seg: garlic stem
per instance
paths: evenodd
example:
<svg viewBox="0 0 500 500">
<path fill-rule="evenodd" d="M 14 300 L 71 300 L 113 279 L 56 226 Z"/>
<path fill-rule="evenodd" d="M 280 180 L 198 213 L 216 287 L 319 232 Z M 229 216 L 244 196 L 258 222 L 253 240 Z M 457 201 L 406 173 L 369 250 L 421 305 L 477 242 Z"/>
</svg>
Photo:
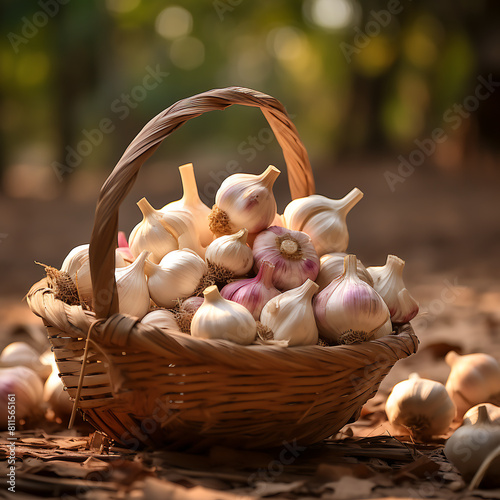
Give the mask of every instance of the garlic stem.
<svg viewBox="0 0 500 500">
<path fill-rule="evenodd" d="M 204 297 L 208 304 L 209 303 L 213 303 L 217 302 L 221 298 L 220 294 L 216 285 L 212 285 L 212 286 L 207 287 L 203 292 Z"/>
<path fill-rule="evenodd" d="M 344 215 L 344 216 L 348 214 L 351 209 L 359 202 L 364 195 L 362 191 L 357 188 L 353 188 L 346 196 L 339 201 L 340 207 L 339 211 L 341 211 Z"/>
<path fill-rule="evenodd" d="M 193 163 L 190 163 L 179 167 L 179 169 L 183 191 L 183 198 L 188 206 L 198 205 L 201 202 L 194 173 Z"/>
<path fill-rule="evenodd" d="M 158 215 L 158 211 L 152 207 L 144 196 L 137 204 L 142 213 L 145 218 L 150 217 L 155 217 L 167 231 L 171 233 L 174 238 L 178 240 L 181 234 L 180 232 L 176 230 L 173 226 L 166 221 L 165 218 Z"/>
<path fill-rule="evenodd" d="M 387 257 L 386 264 L 391 271 L 397 275 L 402 277 L 403 271 L 405 265 L 405 261 L 398 257 L 394 255 L 388 255 Z"/>
<path fill-rule="evenodd" d="M 245 228 L 244 228 L 240 230 L 235 234 L 237 240 L 239 240 L 242 244 L 246 244 L 248 235 L 248 230 Z"/>
<path fill-rule="evenodd" d="M 155 210 L 149 203 L 145 197 L 142 198 L 142 199 L 137 202 L 137 204 L 142 213 L 145 217 L 149 215 L 154 215 L 156 211 Z"/>
<path fill-rule="evenodd" d="M 298 245 L 296 241 L 289 239 L 285 239 L 281 242 L 280 249 L 281 253 L 284 254 L 288 255 L 292 255 L 296 253 L 298 249 Z"/>
<path fill-rule="evenodd" d="M 349 254 L 344 257 L 344 272 L 346 277 L 351 278 L 358 278 L 357 269 L 357 259 L 356 255 L 352 254 Z"/>
<path fill-rule="evenodd" d="M 263 186 L 264 186 L 269 189 L 273 186 L 277 178 L 280 174 L 280 170 L 279 170 L 275 167 L 271 165 L 268 166 L 268 167 L 260 176 Z"/>
</svg>

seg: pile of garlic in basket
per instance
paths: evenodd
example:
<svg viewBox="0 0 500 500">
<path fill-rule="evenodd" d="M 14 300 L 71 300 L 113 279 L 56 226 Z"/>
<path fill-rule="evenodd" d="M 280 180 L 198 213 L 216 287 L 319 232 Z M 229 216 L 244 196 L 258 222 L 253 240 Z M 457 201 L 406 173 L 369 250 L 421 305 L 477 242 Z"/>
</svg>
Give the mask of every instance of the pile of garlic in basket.
<svg viewBox="0 0 500 500">
<path fill-rule="evenodd" d="M 212 211 L 200 200 L 192 164 L 179 167 L 183 188 L 183 197 L 156 210 L 143 198 L 137 203 L 144 218 L 132 231 L 127 242 L 124 233 L 119 233 L 115 273 L 120 313 L 131 315 L 168 333 L 180 332 L 204 339 L 223 339 L 244 345 L 260 343 L 290 346 L 351 344 L 378 338 L 393 333 L 393 325 L 408 323 L 418 312 L 418 304 L 405 287 L 402 276 L 405 261 L 390 254 L 385 265 L 365 268 L 354 254 L 346 254 L 349 238 L 345 217 L 364 195 L 357 187 L 339 201 L 315 194 L 290 201 L 282 216 L 278 214 L 272 187 L 281 171 L 270 165 L 261 175 L 234 174 L 224 180 L 217 191 Z M 88 245 L 82 245 L 69 252 L 58 273 L 74 284 L 76 295 L 81 306 L 92 309 L 92 297 Z"/>
</svg>

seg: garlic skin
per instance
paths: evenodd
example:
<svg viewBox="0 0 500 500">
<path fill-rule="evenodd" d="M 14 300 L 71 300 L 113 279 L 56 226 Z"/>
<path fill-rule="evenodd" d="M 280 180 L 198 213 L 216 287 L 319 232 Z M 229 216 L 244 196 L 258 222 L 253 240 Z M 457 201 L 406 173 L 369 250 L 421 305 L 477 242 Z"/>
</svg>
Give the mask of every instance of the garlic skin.
<svg viewBox="0 0 500 500">
<path fill-rule="evenodd" d="M 253 263 L 253 257 L 252 250 L 247 244 L 248 230 L 244 228 L 235 233 L 219 237 L 214 240 L 206 249 L 205 256 L 205 260 L 209 263 L 222 267 L 230 271 L 236 276 L 241 276 L 245 275 L 252 269 Z"/>
<path fill-rule="evenodd" d="M 270 226 L 277 212 L 277 207 L 272 188 L 281 171 L 271 165 L 261 175 L 246 174 L 234 174 L 226 178 L 220 186 L 216 194 L 215 201 L 217 208 L 225 213 L 229 219 L 229 228 L 232 233 L 244 228 L 250 233 L 257 233 Z M 212 230 L 217 236 L 217 230 L 212 224 Z"/>
<path fill-rule="evenodd" d="M 145 250 L 151 252 L 150 260 L 157 265 L 162 257 L 171 251 L 178 249 L 179 245 L 179 233 L 165 221 L 162 212 L 154 209 L 144 197 L 137 203 L 143 215 L 143 220 L 134 227 L 129 237 L 129 244 L 131 252 L 135 258 Z"/>
<path fill-rule="evenodd" d="M 388 335 L 392 335 L 393 333 L 393 326 L 392 322 L 390 318 L 388 318 L 386 322 L 380 327 L 372 332 L 371 337 L 372 340 L 381 338 Z"/>
<path fill-rule="evenodd" d="M 214 236 L 209 227 L 209 221 L 208 217 L 211 211 L 200 199 L 194 172 L 193 164 L 189 163 L 181 166 L 179 168 L 183 190 L 183 195 L 181 199 L 170 203 L 164 206 L 161 210 L 164 214 L 173 210 L 184 209 L 191 213 L 194 219 L 194 224 L 197 235 L 202 247 L 208 246 L 214 238 Z"/>
<path fill-rule="evenodd" d="M 457 429 L 447 441 L 444 450 L 445 455 L 461 473 L 465 481 L 470 481 L 489 454 L 500 447 L 500 426 L 492 424 L 488 416 L 488 412 L 484 406 L 480 406 L 476 423 L 472 425 L 465 425 Z M 500 470 L 500 456 L 497 455 L 487 470 L 483 480 L 484 486 L 493 487 L 500 485 L 500 479 L 498 475 L 498 470 Z"/>
<path fill-rule="evenodd" d="M 43 362 L 39 353 L 29 344 L 25 342 L 17 341 L 9 344 L 3 349 L 0 355 L 0 366 L 3 367 L 26 366 L 36 372 L 39 377 L 44 380 L 49 376 L 52 370 L 51 366 Z"/>
<path fill-rule="evenodd" d="M 204 297 L 204 302 L 198 309 L 192 318 L 191 327 L 191 336 L 206 339 L 219 339 L 228 340 L 243 345 L 251 344 L 255 339 L 257 332 L 257 325 L 251 313 L 243 306 L 234 302 L 225 299 L 221 297 L 216 286 L 212 285 L 203 291 Z"/>
<path fill-rule="evenodd" d="M 74 275 L 84 262 L 88 260 L 89 256 L 88 249 L 89 251 L 89 244 L 83 244 L 74 248 L 68 253 L 63 262 L 61 266 L 60 271 L 66 272 L 73 277 Z"/>
<path fill-rule="evenodd" d="M 319 195 L 312 195 L 291 201 L 285 209 L 283 216 L 287 228 L 307 233 L 311 237 L 317 253 L 320 257 L 326 253 L 339 252 L 346 252 L 349 240 L 349 236 L 345 218 L 349 212 L 362 198 L 364 194 L 357 188 L 355 188 L 340 200 L 335 200 Z"/>
<path fill-rule="evenodd" d="M 305 233 L 276 226 L 272 226 L 257 235 L 253 245 L 254 268 L 257 272 L 264 261 L 268 261 L 276 267 L 273 276 L 273 283 L 276 288 L 284 291 L 299 287 L 308 279 L 315 280 L 319 271 L 320 263 L 310 237 Z"/>
<path fill-rule="evenodd" d="M 159 306 L 167 308 L 174 308 L 177 304 L 177 300 L 191 296 L 198 286 L 204 274 L 208 272 L 208 267 L 204 260 L 195 252 L 189 249 L 174 250 L 163 257 L 158 266 L 146 259 L 145 266 L 145 273 L 148 277 L 148 281 L 147 285 L 151 299 Z"/>
<path fill-rule="evenodd" d="M 165 330 L 167 333 L 172 331 L 181 333 L 175 317 L 174 313 L 168 310 L 164 309 L 158 309 L 148 312 L 142 319 L 140 324 L 145 324 L 157 327 L 161 330 Z"/>
<path fill-rule="evenodd" d="M 373 266 L 366 268 L 373 280 L 373 287 L 382 297 L 388 306 L 390 311 L 393 323 L 398 324 L 407 323 L 416 316 L 419 310 L 418 304 L 405 287 L 403 279 L 403 271 L 405 264 L 403 260 L 396 256 L 392 255 L 388 255 L 385 266 Z"/>
<path fill-rule="evenodd" d="M 285 292 L 273 298 L 265 304 L 262 310 L 260 318 L 261 323 L 272 330 L 274 336 L 274 340 L 288 341 L 288 346 L 294 346 L 315 345 L 318 341 L 318 329 L 317 329 L 312 306 L 312 298 L 318 289 L 318 285 L 313 281 L 308 279 L 299 287 Z"/>
<path fill-rule="evenodd" d="M 137 317 L 140 319 L 148 312 L 150 305 L 150 299 L 145 272 L 145 262 L 150 252 L 144 250 L 135 260 L 133 263 L 125 267 L 115 269 L 115 275 L 116 285 L 119 302 L 119 313 Z"/>
<path fill-rule="evenodd" d="M 397 426 L 401 426 L 407 429 L 413 437 L 425 439 L 446 433 L 456 414 L 456 409 L 455 405 L 449 396 L 443 384 L 435 381 L 421 378 L 414 372 L 408 379 L 395 385 L 386 402 L 385 410 L 390 423 Z"/>
<path fill-rule="evenodd" d="M 489 355 L 481 353 L 477 353 L 461 356 L 453 351 L 449 351 L 444 359 L 451 368 L 446 384 L 446 389 L 457 406 L 458 411 L 457 414 L 460 418 L 471 407 L 481 403 L 494 402 L 500 399 L 500 365 L 495 358 Z"/>
<path fill-rule="evenodd" d="M 490 403 L 482 403 L 471 408 L 466 412 L 463 418 L 463 425 L 473 425 L 477 423 L 479 419 L 479 408 L 484 407 L 492 424 L 500 425 L 500 407 Z"/>
<path fill-rule="evenodd" d="M 333 342 L 340 343 L 355 343 L 372 339 L 374 335 L 390 318 L 389 310 L 382 298 L 372 287 L 358 277 L 357 272 L 357 257 L 351 254 L 344 257 L 344 273 L 338 278 L 330 283 L 324 290 L 317 294 L 313 302 L 314 311 L 321 336 Z"/>
<path fill-rule="evenodd" d="M 333 281 L 342 275 L 344 271 L 344 259 L 347 254 L 343 252 L 336 252 L 334 253 L 328 253 L 321 256 L 320 261 L 320 270 L 316 282 L 319 286 L 319 292 L 321 291 Z M 359 259 L 357 259 L 357 273 L 359 278 L 367 283 L 371 286 L 373 286 L 373 279 Z"/>
<path fill-rule="evenodd" d="M 281 292 L 274 287 L 272 283 L 272 279 L 274 271 L 274 265 L 265 260 L 262 264 L 256 277 L 237 281 L 228 284 L 223 287 L 221 291 L 221 296 L 226 299 L 236 302 L 246 307 L 252 314 L 255 320 L 259 320 L 262 309 L 267 302 L 281 293 Z"/>
</svg>

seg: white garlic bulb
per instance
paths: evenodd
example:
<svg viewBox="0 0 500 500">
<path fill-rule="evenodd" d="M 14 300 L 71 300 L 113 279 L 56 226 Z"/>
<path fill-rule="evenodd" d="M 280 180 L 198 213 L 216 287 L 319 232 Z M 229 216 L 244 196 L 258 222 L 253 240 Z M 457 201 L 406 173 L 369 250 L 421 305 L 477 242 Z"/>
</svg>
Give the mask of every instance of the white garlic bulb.
<svg viewBox="0 0 500 500">
<path fill-rule="evenodd" d="M 388 255 L 385 266 L 372 266 L 367 268 L 367 270 L 373 278 L 373 286 L 382 297 L 388 306 L 390 311 L 393 323 L 398 324 L 406 323 L 415 317 L 418 312 L 419 308 L 418 304 L 405 287 L 403 280 L 403 271 L 405 262 L 397 256 L 392 255 Z"/>
<path fill-rule="evenodd" d="M 151 252 L 149 260 L 158 264 L 162 257 L 171 251 L 178 249 L 179 245 L 178 239 L 180 233 L 167 223 L 162 212 L 154 209 L 144 197 L 137 203 L 143 215 L 143 220 L 134 227 L 129 237 L 130 250 L 135 258 L 145 250 Z"/>
<path fill-rule="evenodd" d="M 390 424 L 401 426 L 409 430 L 412 436 L 423 439 L 443 434 L 447 431 L 455 416 L 456 412 L 455 405 L 449 396 L 443 384 L 432 380 L 420 378 L 418 374 L 412 373 L 408 379 L 395 385 L 386 402 L 385 410 Z"/>
<path fill-rule="evenodd" d="M 357 259 L 355 255 L 347 255 L 344 260 L 344 272 L 340 277 L 333 281 L 315 297 L 313 307 L 320 334 L 328 340 L 339 343 L 354 343 L 372 339 L 377 330 L 385 324 L 390 317 L 387 306 L 380 295 L 369 285 L 357 276 Z"/>
<path fill-rule="evenodd" d="M 232 233 L 246 227 L 249 233 L 257 233 L 270 226 L 277 212 L 277 207 L 272 188 L 280 172 L 277 168 L 271 165 L 261 175 L 245 174 L 233 174 L 224 180 L 217 191 L 215 199 L 216 208 L 224 213 L 215 214 L 211 221 L 211 230 L 217 235 Z"/>
<path fill-rule="evenodd" d="M 274 340 L 283 340 L 288 341 L 288 346 L 315 345 L 318 341 L 318 330 L 316 326 L 312 305 L 312 298 L 318 289 L 318 285 L 308 278 L 303 285 L 297 288 L 289 290 L 273 298 L 265 304 L 262 310 L 260 319 L 261 323 L 272 330 Z"/>
<path fill-rule="evenodd" d="M 191 163 L 179 167 L 183 190 L 183 195 L 181 199 L 170 203 L 164 206 L 161 211 L 167 213 L 173 210 L 184 209 L 190 212 L 193 216 L 195 229 L 202 247 L 208 246 L 214 237 L 209 227 L 209 221 L 208 217 L 211 211 L 200 199 L 195 177 L 194 172 L 193 164 Z"/>
<path fill-rule="evenodd" d="M 172 308 L 177 305 L 178 299 L 190 297 L 199 285 L 203 275 L 207 273 L 208 267 L 204 260 L 195 252 L 189 249 L 171 251 L 161 259 L 159 265 L 154 264 L 147 259 L 145 266 L 145 272 L 148 277 L 148 288 L 151 299 L 159 306 L 168 308 Z"/>
<path fill-rule="evenodd" d="M 254 268 L 257 272 L 263 262 L 268 261 L 276 267 L 273 276 L 273 285 L 280 290 L 288 290 L 299 287 L 308 279 L 315 280 L 319 270 L 319 259 L 309 236 L 303 232 L 290 230 L 282 227 L 272 226 L 257 235 L 253 244 Z"/>
<path fill-rule="evenodd" d="M 462 416 L 469 408 L 480 403 L 493 402 L 500 399 L 500 365 L 496 359 L 489 355 L 481 353 L 477 353 L 461 356 L 453 351 L 449 351 L 446 356 L 445 361 L 451 368 L 446 384 L 446 388 L 457 406 L 458 412 L 458 416 Z"/>
<path fill-rule="evenodd" d="M 161 330 L 165 330 L 168 332 L 172 331 L 176 332 L 180 332 L 179 326 L 175 318 L 175 315 L 172 311 L 164 309 L 157 309 L 147 313 L 141 320 L 141 324 L 145 324 L 157 327 Z"/>
<path fill-rule="evenodd" d="M 225 299 L 221 297 L 216 286 L 214 285 L 205 289 L 204 293 L 204 302 L 198 309 L 194 315 L 191 322 L 191 336 L 206 339 L 218 339 L 229 340 L 238 344 L 245 345 L 251 344 L 255 339 L 257 331 L 257 325 L 251 313 L 243 306 L 239 304 Z"/>
<path fill-rule="evenodd" d="M 246 274 L 252 269 L 253 263 L 253 257 L 252 250 L 247 244 L 248 230 L 244 228 L 235 233 L 219 237 L 212 241 L 206 249 L 205 258 L 207 262 L 224 268 L 230 271 L 236 276 L 242 276 Z"/>
<path fill-rule="evenodd" d="M 344 259 L 347 254 L 343 252 L 336 252 L 334 253 L 328 253 L 321 256 L 320 261 L 320 270 L 316 282 L 319 286 L 319 292 L 321 291 L 333 281 L 342 275 L 344 271 Z M 373 279 L 359 259 L 357 259 L 357 273 L 359 278 L 367 283 L 371 286 L 373 286 Z"/>
<path fill-rule="evenodd" d="M 132 264 L 115 270 L 115 277 L 119 303 L 119 313 L 138 317 L 140 319 L 148 312 L 150 304 L 150 299 L 145 272 L 145 262 L 149 254 L 145 249 L 135 260 Z"/>
<path fill-rule="evenodd" d="M 311 238 L 319 256 L 333 252 L 344 252 L 348 248 L 349 236 L 345 218 L 349 212 L 362 198 L 363 194 L 358 188 L 354 189 L 340 200 L 333 200 L 320 195 L 312 195 L 291 201 L 285 209 L 283 216 L 287 228 L 307 233 Z"/>
<path fill-rule="evenodd" d="M 89 244 L 83 244 L 74 248 L 68 253 L 63 262 L 60 269 L 61 271 L 66 272 L 71 276 L 75 276 L 74 275 L 84 262 L 88 260 L 89 256 Z"/>
<path fill-rule="evenodd" d="M 496 405 L 489 403 L 481 403 L 471 408 L 464 414 L 463 419 L 463 425 L 473 425 L 478 422 L 479 416 L 479 408 L 484 407 L 492 424 L 500 425 L 500 407 Z"/>
<path fill-rule="evenodd" d="M 52 370 L 50 364 L 44 363 L 39 353 L 29 344 L 25 342 L 17 341 L 9 344 L 3 349 L 0 355 L 0 364 L 2 367 L 25 366 L 36 372 L 42 380 L 45 380 L 50 374 Z"/>
</svg>

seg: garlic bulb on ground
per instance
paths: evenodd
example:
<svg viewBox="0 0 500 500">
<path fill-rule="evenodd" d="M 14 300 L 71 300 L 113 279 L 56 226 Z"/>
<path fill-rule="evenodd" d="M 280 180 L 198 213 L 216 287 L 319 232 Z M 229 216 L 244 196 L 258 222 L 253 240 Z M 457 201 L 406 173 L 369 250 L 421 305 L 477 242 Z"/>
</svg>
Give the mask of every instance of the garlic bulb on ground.
<svg viewBox="0 0 500 500">
<path fill-rule="evenodd" d="M 484 477 L 484 482 L 486 486 L 492 487 L 500 485 L 500 479 L 498 473 L 500 469 L 500 426 L 492 424 L 489 418 L 485 407 L 481 406 L 478 411 L 478 418 L 476 423 L 472 425 L 465 425 L 457 429 L 447 441 L 444 450 L 445 455 L 459 471 L 466 481 L 470 481 L 488 456 L 492 453 L 497 456 L 488 468 Z"/>
<path fill-rule="evenodd" d="M 490 403 L 483 403 L 475 406 L 471 408 L 467 411 L 463 417 L 463 425 L 473 425 L 478 422 L 479 414 L 479 408 L 484 407 L 492 424 L 500 425 L 500 407 Z"/>
<path fill-rule="evenodd" d="M 337 252 L 335 253 L 328 253 L 321 256 L 320 261 L 320 270 L 316 282 L 319 286 L 319 292 L 321 291 L 333 281 L 342 275 L 344 271 L 344 259 L 347 254 L 343 252 Z M 357 273 L 359 278 L 367 283 L 371 286 L 373 286 L 373 279 L 359 259 L 357 259 Z"/>
<path fill-rule="evenodd" d="M 408 379 L 395 385 L 386 402 L 385 411 L 391 424 L 401 426 L 409 430 L 410 434 L 415 437 L 424 439 L 446 433 L 456 414 L 456 407 L 447 392 L 444 385 L 435 381 L 421 378 L 414 372 Z"/>
<path fill-rule="evenodd" d="M 150 299 L 145 272 L 145 262 L 150 252 L 143 250 L 133 263 L 125 267 L 115 269 L 115 275 L 116 285 L 119 302 L 119 311 L 120 313 L 138 317 L 140 319 L 148 312 L 150 304 Z"/>
<path fill-rule="evenodd" d="M 212 241 L 206 249 L 205 256 L 207 263 L 222 267 L 228 270 L 236 276 L 242 276 L 246 274 L 252 269 L 253 263 L 253 258 L 252 251 L 246 242 L 247 242 L 248 229 L 244 228 L 235 233 L 219 237 Z"/>
<path fill-rule="evenodd" d="M 161 211 L 165 213 L 173 210 L 182 209 L 188 210 L 192 214 L 194 219 L 195 229 L 202 247 L 208 246 L 214 237 L 209 227 L 209 221 L 208 217 L 211 212 L 210 208 L 205 205 L 200 199 L 195 177 L 194 172 L 193 164 L 189 163 L 179 167 L 183 191 L 183 195 L 181 199 L 170 203 L 164 206 Z"/>
<path fill-rule="evenodd" d="M 203 292 L 204 296 L 204 302 L 195 313 L 192 319 L 191 326 L 191 336 L 206 339 L 218 339 L 229 340 L 238 344 L 245 345 L 251 344 L 255 339 L 257 331 L 257 325 L 251 313 L 243 306 L 234 302 L 225 299 L 221 297 L 216 286 L 214 285 L 209 287 Z"/>
<path fill-rule="evenodd" d="M 157 327 L 161 330 L 165 330 L 169 331 L 180 332 L 179 326 L 175 318 L 175 315 L 172 311 L 164 309 L 157 309 L 147 313 L 141 320 L 141 324 L 145 324 Z"/>
<path fill-rule="evenodd" d="M 224 180 L 216 193 L 215 204 L 210 217 L 210 229 L 217 236 L 233 233 L 243 228 L 247 229 L 249 233 L 257 233 L 270 226 L 277 212 L 277 207 L 272 188 L 280 172 L 275 166 L 269 166 L 261 175 L 245 174 L 233 174 Z"/>
<path fill-rule="evenodd" d="M 363 194 L 358 188 L 354 189 L 340 200 L 335 200 L 319 195 L 311 195 L 307 197 L 295 199 L 289 203 L 285 209 L 283 216 L 287 228 L 307 233 L 311 238 L 318 256 L 333 252 L 343 252 L 348 248 L 349 236 L 345 218 L 349 212 L 362 198 Z"/>
<path fill-rule="evenodd" d="M 275 266 L 273 281 L 274 286 L 280 290 L 288 290 L 299 287 L 308 279 L 315 280 L 319 271 L 319 259 L 309 236 L 305 233 L 276 226 L 272 226 L 257 235 L 253 245 L 254 268 L 257 272 L 263 262 L 267 261 Z"/>
<path fill-rule="evenodd" d="M 159 306 L 169 308 L 176 307 L 178 299 L 186 298 L 192 295 L 199 285 L 202 278 L 208 271 L 208 267 L 204 260 L 195 252 L 189 249 L 171 251 L 161 259 L 159 265 L 154 264 L 147 259 L 145 263 L 145 272 L 148 277 L 148 288 L 151 299 Z"/>
<path fill-rule="evenodd" d="M 178 239 L 180 234 L 170 225 L 166 222 L 162 212 L 154 209 L 144 197 L 137 203 L 143 215 L 143 220 L 134 227 L 129 237 L 130 250 L 135 258 L 145 250 L 151 252 L 150 260 L 157 265 L 162 257 L 171 251 L 178 249 L 179 245 Z"/>
<path fill-rule="evenodd" d="M 313 303 L 316 320 L 321 336 L 330 341 L 338 343 L 355 343 L 372 339 L 377 330 L 385 324 L 390 317 L 387 306 L 380 295 L 369 285 L 357 276 L 357 257 L 351 254 L 344 257 L 344 272 L 340 277 L 333 281 L 322 291 L 316 295 Z"/>
<path fill-rule="evenodd" d="M 471 407 L 481 403 L 500 401 L 500 365 L 495 358 L 489 355 L 481 353 L 475 353 L 462 356 L 451 350 L 446 356 L 445 361 L 452 368 L 445 386 L 451 397 L 457 406 L 458 411 L 457 415 L 460 417 Z"/>
<path fill-rule="evenodd" d="M 300 287 L 285 292 L 273 298 L 266 303 L 262 310 L 260 320 L 262 324 L 272 330 L 274 340 L 287 340 L 289 346 L 314 345 L 318 343 L 318 330 L 315 322 L 311 299 L 318 289 L 318 285 L 308 278 Z"/>
<path fill-rule="evenodd" d="M 405 264 L 403 260 L 396 256 L 392 255 L 388 255 L 385 266 L 372 266 L 367 268 L 367 270 L 373 278 L 373 286 L 377 292 L 381 295 L 388 306 L 390 311 L 393 323 L 399 324 L 406 323 L 412 319 L 417 315 L 419 308 L 418 304 L 405 287 L 403 280 L 403 271 Z"/>
<path fill-rule="evenodd" d="M 221 291 L 221 296 L 226 299 L 236 302 L 246 307 L 252 314 L 255 320 L 259 320 L 260 314 L 265 304 L 272 298 L 280 294 L 280 291 L 275 288 L 272 283 L 272 279 L 274 271 L 274 265 L 267 261 L 263 261 L 258 273 L 255 278 L 240 280 L 230 283 L 223 287 Z"/>
<path fill-rule="evenodd" d="M 2 367 L 25 366 L 35 371 L 40 378 L 44 380 L 49 376 L 52 370 L 51 366 L 43 362 L 40 355 L 32 346 L 25 342 L 16 341 L 9 344 L 3 349 L 0 355 L 0 366 Z"/>
</svg>

